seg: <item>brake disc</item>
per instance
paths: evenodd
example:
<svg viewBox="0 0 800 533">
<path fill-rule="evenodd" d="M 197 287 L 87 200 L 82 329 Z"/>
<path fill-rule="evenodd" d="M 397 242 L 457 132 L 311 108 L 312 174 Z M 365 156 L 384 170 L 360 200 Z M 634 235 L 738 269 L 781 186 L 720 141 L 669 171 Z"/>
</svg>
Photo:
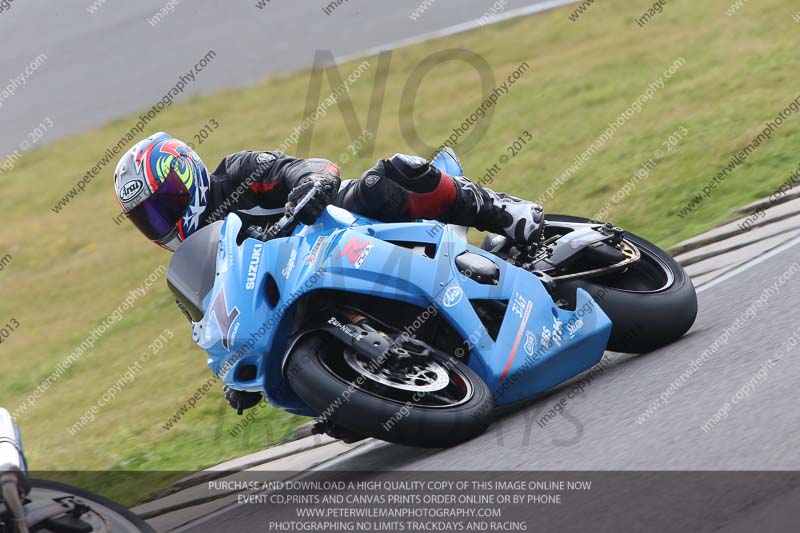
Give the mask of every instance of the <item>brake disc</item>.
<svg viewBox="0 0 800 533">
<path fill-rule="evenodd" d="M 413 362 L 403 369 L 393 369 L 388 365 L 378 366 L 358 356 L 355 351 L 349 349 L 344 351 L 344 359 L 351 368 L 363 376 L 388 387 L 414 392 L 434 392 L 446 388 L 450 382 L 449 373 L 443 366 L 432 360 L 423 362 Z"/>
</svg>

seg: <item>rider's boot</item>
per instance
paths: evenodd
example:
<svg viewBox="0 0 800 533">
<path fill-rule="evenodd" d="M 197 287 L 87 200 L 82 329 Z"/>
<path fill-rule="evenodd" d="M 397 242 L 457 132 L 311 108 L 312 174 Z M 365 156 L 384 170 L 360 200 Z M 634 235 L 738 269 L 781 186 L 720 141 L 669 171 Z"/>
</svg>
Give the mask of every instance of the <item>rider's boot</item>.
<svg viewBox="0 0 800 533">
<path fill-rule="evenodd" d="M 358 180 L 343 189 L 337 203 L 348 210 L 385 221 L 404 221 L 422 218 L 473 227 L 506 236 L 519 246 L 533 247 L 539 242 L 543 227 L 543 208 L 537 204 L 483 187 L 463 177 L 451 176 L 419 157 L 397 154 L 389 159 L 381 160 Z"/>
<path fill-rule="evenodd" d="M 487 231 L 508 237 L 516 244 L 534 248 L 540 241 L 544 225 L 544 213 L 541 205 L 483 187 L 463 177 L 453 177 L 457 192 L 457 198 L 454 205 L 445 216 L 445 220 L 450 223 L 475 227 L 480 230 Z"/>
</svg>

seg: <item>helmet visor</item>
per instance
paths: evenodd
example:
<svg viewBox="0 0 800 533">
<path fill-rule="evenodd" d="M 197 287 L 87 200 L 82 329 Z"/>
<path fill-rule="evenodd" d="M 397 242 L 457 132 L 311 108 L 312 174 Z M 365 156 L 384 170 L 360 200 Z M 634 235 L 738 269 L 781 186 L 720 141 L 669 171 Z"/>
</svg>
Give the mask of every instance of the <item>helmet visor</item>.
<svg viewBox="0 0 800 533">
<path fill-rule="evenodd" d="M 159 187 L 157 191 L 131 210 L 128 215 L 133 224 L 146 236 L 153 241 L 158 241 L 167 236 L 170 232 L 175 231 L 178 223 L 184 215 L 191 200 L 190 194 L 183 182 L 174 170 L 170 170 L 164 182 Z"/>
</svg>

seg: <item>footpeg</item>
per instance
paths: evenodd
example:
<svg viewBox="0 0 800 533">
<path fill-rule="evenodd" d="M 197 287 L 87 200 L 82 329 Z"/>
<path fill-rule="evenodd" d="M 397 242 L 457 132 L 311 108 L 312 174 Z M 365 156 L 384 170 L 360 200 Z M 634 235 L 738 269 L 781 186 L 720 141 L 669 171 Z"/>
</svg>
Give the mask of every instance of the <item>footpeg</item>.
<svg viewBox="0 0 800 533">
<path fill-rule="evenodd" d="M 340 428 L 327 421 L 317 420 L 311 430 L 311 435 L 324 434 L 336 439 L 343 441 L 347 444 L 351 444 L 368 438 L 366 436 L 360 435 L 343 428 Z"/>
</svg>

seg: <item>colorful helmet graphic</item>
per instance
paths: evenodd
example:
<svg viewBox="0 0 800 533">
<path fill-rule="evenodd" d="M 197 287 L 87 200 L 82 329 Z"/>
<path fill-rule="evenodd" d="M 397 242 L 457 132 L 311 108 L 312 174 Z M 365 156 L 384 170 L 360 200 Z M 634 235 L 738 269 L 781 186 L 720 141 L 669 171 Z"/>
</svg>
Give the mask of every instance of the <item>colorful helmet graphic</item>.
<svg viewBox="0 0 800 533">
<path fill-rule="evenodd" d="M 206 168 L 200 158 L 187 144 L 164 133 L 159 132 L 136 144 L 118 162 L 114 176 L 115 192 L 124 212 L 137 228 L 152 241 L 165 248 L 174 251 L 180 243 L 199 228 L 200 220 L 207 203 L 209 180 Z"/>
</svg>

